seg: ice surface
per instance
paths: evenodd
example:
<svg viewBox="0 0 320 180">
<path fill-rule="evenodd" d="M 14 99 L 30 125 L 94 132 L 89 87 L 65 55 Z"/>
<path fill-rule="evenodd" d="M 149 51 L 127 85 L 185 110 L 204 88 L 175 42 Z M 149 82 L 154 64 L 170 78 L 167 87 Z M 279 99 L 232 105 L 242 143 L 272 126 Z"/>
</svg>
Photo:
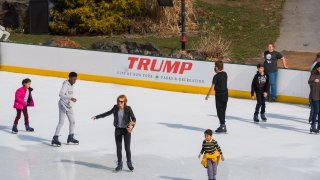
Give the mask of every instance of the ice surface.
<svg viewBox="0 0 320 180">
<path fill-rule="evenodd" d="M 109 84 L 84 81 L 79 80 L 75 86 L 75 97 L 79 99 L 74 108 L 76 119 L 76 138 L 80 140 L 80 145 L 65 145 L 68 132 L 68 122 L 66 121 L 61 133 L 60 140 L 64 144 L 59 148 L 51 147 L 50 143 L 56 126 L 58 122 L 58 93 L 64 79 L 12 73 L 0 72 L 0 179 L 9 180 L 96 180 L 100 179 L 139 180 L 159 179 L 168 180 L 196 180 L 207 179 L 206 170 L 201 165 L 197 158 L 203 138 L 203 131 L 208 128 L 215 129 L 218 125 L 213 96 L 206 102 L 203 95 L 188 94 Z M 214 136 L 221 146 L 226 158 L 218 167 L 218 179 L 223 180 L 319 180 L 320 174 L 320 136 L 308 134 L 309 125 L 307 121 L 309 110 L 308 106 L 277 103 L 267 104 L 267 111 L 268 123 L 253 124 L 252 117 L 256 101 L 230 98 L 227 113 L 227 122 L 228 134 Z M 124 171 L 117 173 L 112 172 L 116 163 L 113 117 L 91 121 L 90 117 L 110 109 L 116 103 L 116 97 L 121 94 L 126 94 L 137 119 L 137 124 L 132 136 L 132 153 L 135 171 L 130 173 L 124 164 Z M 22 117 L 19 124 L 19 131 L 17 135 L 11 134 L 12 123 L 16 113 L 13 108 L 14 92 L 21 84 L 22 79 L 28 77 L 32 79 L 33 95 L 35 102 L 35 108 L 29 108 L 29 113 L 31 126 L 35 128 L 35 132 L 29 133 L 24 130 Z"/>
</svg>

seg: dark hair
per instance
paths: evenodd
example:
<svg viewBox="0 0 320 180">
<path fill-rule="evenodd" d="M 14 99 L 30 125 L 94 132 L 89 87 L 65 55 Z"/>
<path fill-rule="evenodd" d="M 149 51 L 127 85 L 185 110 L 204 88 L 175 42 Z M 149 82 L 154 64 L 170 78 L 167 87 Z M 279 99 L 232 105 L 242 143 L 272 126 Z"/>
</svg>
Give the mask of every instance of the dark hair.
<svg viewBox="0 0 320 180">
<path fill-rule="evenodd" d="M 257 66 L 257 70 L 258 69 L 262 67 L 265 67 L 260 63 L 258 64 L 257 64 L 256 68 Z"/>
<path fill-rule="evenodd" d="M 77 77 L 77 73 L 75 72 L 70 72 L 69 74 L 69 78 L 76 77 Z"/>
<path fill-rule="evenodd" d="M 204 133 L 206 135 L 210 135 L 211 137 L 213 133 L 211 129 L 207 129 Z"/>
<path fill-rule="evenodd" d="M 320 74 L 318 70 L 316 70 L 320 67 L 320 63 L 317 63 L 313 69 L 311 73 L 313 75 L 319 75 Z"/>
<path fill-rule="evenodd" d="M 224 65 L 223 61 L 220 60 L 215 62 L 215 66 L 218 70 L 222 71 L 224 69 Z"/>
<path fill-rule="evenodd" d="M 23 78 L 22 85 L 24 85 L 31 82 L 32 81 L 28 78 L 24 79 Z"/>
<path fill-rule="evenodd" d="M 316 54 L 316 58 L 320 58 L 320 52 Z"/>
<path fill-rule="evenodd" d="M 269 42 L 267 46 L 272 45 L 274 49 L 275 47 L 275 43 L 271 42 L 270 43 Z"/>
<path fill-rule="evenodd" d="M 311 74 L 314 75 L 319 75 L 319 71 L 315 68 L 316 69 L 312 70 Z"/>
</svg>

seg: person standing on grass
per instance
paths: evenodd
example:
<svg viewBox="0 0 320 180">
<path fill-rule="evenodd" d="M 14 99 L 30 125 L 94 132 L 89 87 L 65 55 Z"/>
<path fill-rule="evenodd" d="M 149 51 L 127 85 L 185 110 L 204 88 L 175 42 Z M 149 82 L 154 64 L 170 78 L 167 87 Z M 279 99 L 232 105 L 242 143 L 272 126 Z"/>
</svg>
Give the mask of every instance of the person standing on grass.
<svg viewBox="0 0 320 180">
<path fill-rule="evenodd" d="M 131 133 L 135 125 L 136 121 L 135 115 L 134 114 L 130 106 L 127 105 L 127 97 L 124 95 L 120 95 L 117 99 L 117 104 L 113 106 L 114 107 L 110 110 L 102 114 L 95 116 L 94 116 L 90 119 L 94 120 L 106 117 L 112 114 L 113 114 L 114 118 L 114 120 L 113 124 L 115 127 L 115 137 L 117 152 L 117 157 L 118 161 L 117 166 L 115 169 L 116 173 L 117 172 L 123 169 L 122 155 L 122 139 L 124 139 L 124 142 L 127 160 L 127 165 L 129 169 L 129 170 L 133 171 L 134 169 L 131 159 L 131 151 L 130 147 L 131 139 Z"/>
<path fill-rule="evenodd" d="M 205 98 L 207 101 L 211 93 L 212 95 L 213 88 L 215 91 L 215 97 L 217 114 L 220 122 L 220 126 L 214 131 L 217 133 L 226 133 L 227 131 L 226 125 L 225 123 L 226 111 L 228 99 L 228 92 L 227 83 L 228 77 L 227 73 L 223 71 L 224 67 L 224 65 L 223 61 L 219 61 L 215 62 L 215 70 L 216 74 L 213 78 L 212 82 L 212 86 L 210 88 L 206 97 Z"/>
<path fill-rule="evenodd" d="M 73 86 L 76 82 L 77 78 L 77 73 L 73 72 L 69 72 L 69 79 L 64 81 L 61 89 L 59 95 L 60 99 L 58 104 L 59 110 L 59 122 L 56 129 L 55 134 L 53 137 L 51 145 L 61 146 L 61 144 L 58 138 L 59 135 L 64 122 L 67 115 L 69 122 L 69 133 L 67 141 L 68 145 L 70 143 L 79 144 L 78 140 L 74 139 L 74 129 L 75 123 L 73 109 L 73 104 L 78 100 L 73 96 L 74 92 L 73 90 Z"/>
<path fill-rule="evenodd" d="M 34 90 L 30 87 L 31 85 L 31 81 L 29 78 L 22 80 L 22 84 L 23 86 L 16 90 L 14 104 L 14 108 L 16 109 L 17 113 L 13 126 L 12 131 L 12 133 L 17 134 L 18 132 L 18 127 L 17 129 L 19 119 L 21 118 L 21 114 L 22 112 L 24 116 L 25 126 L 26 131 L 33 132 L 34 130 L 33 128 L 29 126 L 29 123 L 28 106 L 33 107 L 34 107 L 34 103 L 32 95 L 32 93 L 30 93 Z"/>
<path fill-rule="evenodd" d="M 275 46 L 273 43 L 269 43 L 266 50 L 263 55 L 265 62 L 264 60 L 264 64 L 265 72 L 269 75 L 270 81 L 270 88 L 268 101 L 273 102 L 275 102 L 277 97 L 277 83 L 278 69 L 278 65 L 277 67 L 278 60 L 282 60 L 283 65 L 286 69 L 288 68 L 286 62 L 286 60 L 280 52 L 274 50 Z"/>
<path fill-rule="evenodd" d="M 260 111 L 260 115 L 262 120 L 265 121 L 267 120 L 265 113 L 266 106 L 265 101 L 269 87 L 269 76 L 264 72 L 264 68 L 262 64 L 258 64 L 257 67 L 258 70 L 256 75 L 254 76 L 251 87 L 251 96 L 253 100 L 254 98 L 254 92 L 256 95 L 257 102 L 254 115 L 254 122 L 259 122 L 259 118 L 258 116 Z M 261 108 L 261 112 L 260 109 L 260 107 Z"/>
<path fill-rule="evenodd" d="M 310 133 L 319 133 L 320 123 L 319 124 L 320 112 L 320 66 L 319 62 L 315 67 L 317 69 L 313 70 L 308 82 L 311 88 L 310 98 L 312 103 L 313 109 L 312 120 L 310 129 Z M 317 117 L 318 119 L 318 128 L 317 125 Z"/>
<path fill-rule="evenodd" d="M 6 32 L 5 26 L 4 28 L 1 24 L 0 26 L 0 41 L 3 37 L 3 41 L 7 41 L 10 35 L 10 34 L 7 30 Z"/>
</svg>

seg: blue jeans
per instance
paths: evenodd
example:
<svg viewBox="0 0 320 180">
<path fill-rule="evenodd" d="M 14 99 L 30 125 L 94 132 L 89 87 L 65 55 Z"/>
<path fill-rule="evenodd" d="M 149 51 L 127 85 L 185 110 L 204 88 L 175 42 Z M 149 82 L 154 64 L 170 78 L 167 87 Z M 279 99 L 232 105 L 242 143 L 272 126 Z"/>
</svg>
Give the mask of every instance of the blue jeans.
<svg viewBox="0 0 320 180">
<path fill-rule="evenodd" d="M 276 99 L 277 93 L 277 81 L 278 71 L 270 73 L 268 73 L 270 82 L 270 89 L 269 94 L 271 94 L 272 98 L 272 99 Z"/>
<path fill-rule="evenodd" d="M 319 121 L 320 113 L 320 101 L 318 100 L 313 100 L 312 103 L 313 108 L 312 121 L 312 128 L 316 129 L 316 126 L 317 116 Z M 319 124 L 318 125 L 319 127 Z"/>
</svg>

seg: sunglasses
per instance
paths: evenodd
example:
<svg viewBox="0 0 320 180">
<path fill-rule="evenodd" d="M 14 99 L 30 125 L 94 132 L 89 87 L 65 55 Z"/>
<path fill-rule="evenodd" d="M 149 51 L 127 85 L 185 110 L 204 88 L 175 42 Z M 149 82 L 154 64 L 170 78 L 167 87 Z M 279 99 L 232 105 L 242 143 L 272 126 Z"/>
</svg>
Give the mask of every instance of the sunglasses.
<svg viewBox="0 0 320 180">
<path fill-rule="evenodd" d="M 120 103 L 124 103 L 124 101 L 117 101 Z"/>
</svg>

